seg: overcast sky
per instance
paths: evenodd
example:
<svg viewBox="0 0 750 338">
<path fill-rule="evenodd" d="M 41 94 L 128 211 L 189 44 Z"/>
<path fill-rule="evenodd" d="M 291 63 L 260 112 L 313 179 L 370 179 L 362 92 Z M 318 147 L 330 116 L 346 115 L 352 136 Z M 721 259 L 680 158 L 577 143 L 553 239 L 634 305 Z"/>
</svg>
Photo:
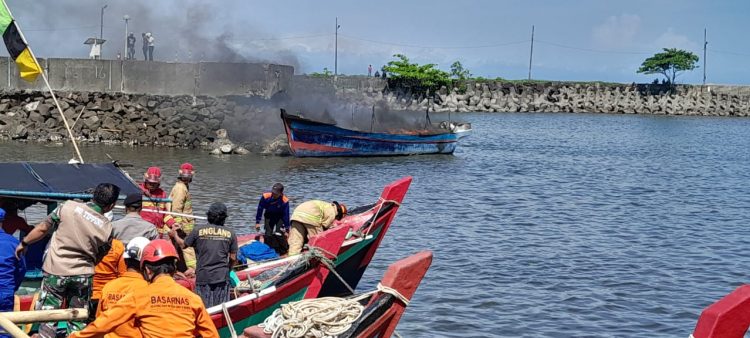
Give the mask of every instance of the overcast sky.
<svg viewBox="0 0 750 338">
<path fill-rule="evenodd" d="M 334 68 L 334 29 L 336 16 L 340 25 L 338 40 L 338 72 L 345 74 L 366 74 L 368 63 L 377 69 L 399 52 L 419 63 L 435 63 L 445 71 L 457 59 L 476 76 L 518 79 L 527 78 L 532 24 L 536 27 L 532 78 L 554 80 L 595 80 L 621 82 L 650 82 L 657 76 L 634 73 L 643 60 L 666 46 L 687 49 L 701 56 L 701 68 L 678 77 L 681 83 L 701 83 L 703 71 L 703 29 L 708 28 L 707 82 L 750 84 L 750 39 L 746 36 L 750 30 L 750 0 L 631 0 L 625 1 L 591 0 L 567 1 L 555 0 L 417 1 L 395 0 L 367 1 L 340 0 L 332 1 L 265 1 L 243 0 L 204 1 L 148 0 L 109 1 L 97 0 L 6 0 L 33 49 L 39 57 L 87 57 L 89 51 L 82 43 L 87 37 L 98 36 L 101 5 L 107 4 L 104 17 L 105 58 L 111 58 L 124 49 L 124 14 L 130 15 L 129 28 L 137 36 L 136 55 L 142 59 L 140 34 L 151 31 L 156 39 L 155 58 L 164 61 L 266 61 L 294 65 L 297 73 L 309 73 Z"/>
</svg>

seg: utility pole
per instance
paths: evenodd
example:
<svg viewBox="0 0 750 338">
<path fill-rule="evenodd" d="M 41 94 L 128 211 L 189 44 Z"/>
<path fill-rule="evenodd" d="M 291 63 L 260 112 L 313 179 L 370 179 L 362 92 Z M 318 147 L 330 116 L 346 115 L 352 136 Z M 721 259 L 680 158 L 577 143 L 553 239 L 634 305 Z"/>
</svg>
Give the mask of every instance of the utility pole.
<svg viewBox="0 0 750 338">
<path fill-rule="evenodd" d="M 340 26 L 338 23 L 338 18 L 336 17 L 335 36 L 335 58 L 334 73 L 334 77 L 338 76 L 337 75 L 337 37 Z"/>
<path fill-rule="evenodd" d="M 130 18 L 129 15 L 124 15 L 123 18 L 125 22 L 125 47 L 124 51 L 125 51 L 123 55 L 124 55 L 123 60 L 129 59 L 128 56 L 129 56 L 128 43 L 128 22 Z"/>
<path fill-rule="evenodd" d="M 534 25 L 532 25 L 531 42 L 530 54 L 529 65 L 528 80 L 531 80 L 531 73 L 533 56 L 534 36 Z"/>
<path fill-rule="evenodd" d="M 101 9 L 101 14 L 100 19 L 101 17 L 100 26 L 100 40 L 103 40 L 103 18 L 105 7 L 106 9 L 108 5 L 104 5 Z M 101 48 L 102 46 L 100 44 L 100 57 L 99 57 L 100 59 L 102 54 L 101 52 Z"/>
<path fill-rule="evenodd" d="M 704 29 L 704 41 L 703 60 L 703 83 L 704 87 L 706 83 L 706 67 L 707 47 L 707 31 L 705 27 Z"/>
</svg>

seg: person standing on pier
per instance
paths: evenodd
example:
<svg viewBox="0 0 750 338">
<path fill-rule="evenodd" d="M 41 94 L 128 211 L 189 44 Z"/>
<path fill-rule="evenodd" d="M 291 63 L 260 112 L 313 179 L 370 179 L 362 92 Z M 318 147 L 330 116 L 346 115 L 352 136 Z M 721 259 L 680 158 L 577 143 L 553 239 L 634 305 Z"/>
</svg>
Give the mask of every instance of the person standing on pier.
<svg viewBox="0 0 750 338">
<path fill-rule="evenodd" d="M 103 182 L 94 189 L 92 203 L 83 203 L 70 200 L 62 203 L 24 238 L 16 248 L 16 255 L 19 259 L 29 245 L 40 240 L 50 233 L 52 234 L 44 260 L 43 269 L 44 273 L 39 301 L 36 303 L 35 310 L 47 310 L 69 308 L 88 308 L 92 290 L 92 281 L 95 267 L 109 251 L 111 246 L 112 226 L 104 214 L 114 208 L 120 191 L 118 186 Z M 43 338 L 54 338 L 61 334 L 69 334 L 86 326 L 84 322 L 71 322 L 59 334 L 57 322 L 42 323 L 39 327 L 39 335 Z"/>
<path fill-rule="evenodd" d="M 133 33 L 132 32 L 128 34 L 127 41 L 127 60 L 132 60 L 134 59 L 136 38 L 135 38 Z"/>
<path fill-rule="evenodd" d="M 146 35 L 148 33 L 142 33 L 142 51 L 144 56 L 144 60 L 148 61 L 148 39 Z"/>
<path fill-rule="evenodd" d="M 194 173 L 193 165 L 189 163 L 183 163 L 178 172 L 178 178 L 170 193 L 169 198 L 171 201 L 170 207 L 172 212 L 189 215 L 193 215 L 192 202 L 192 198 L 189 190 L 189 186 L 192 181 Z M 190 234 L 194 227 L 194 218 L 182 216 L 174 216 L 175 222 L 177 226 L 177 233 L 183 240 Z M 183 255 L 187 268 L 195 269 L 196 265 L 195 253 L 193 248 L 184 248 Z"/>
<path fill-rule="evenodd" d="M 148 46 L 148 59 L 149 61 L 153 61 L 153 55 L 155 44 L 155 39 L 153 35 L 150 32 L 146 34 L 147 38 Z"/>
<path fill-rule="evenodd" d="M 289 200 L 283 193 L 285 187 L 280 183 L 275 183 L 272 187 L 270 192 L 264 192 L 259 201 L 257 208 L 255 229 L 259 232 L 261 218 L 264 217 L 264 232 L 265 244 L 273 248 L 279 255 L 283 255 L 287 253 L 289 247 L 286 238 L 290 229 L 290 223 Z"/>
</svg>

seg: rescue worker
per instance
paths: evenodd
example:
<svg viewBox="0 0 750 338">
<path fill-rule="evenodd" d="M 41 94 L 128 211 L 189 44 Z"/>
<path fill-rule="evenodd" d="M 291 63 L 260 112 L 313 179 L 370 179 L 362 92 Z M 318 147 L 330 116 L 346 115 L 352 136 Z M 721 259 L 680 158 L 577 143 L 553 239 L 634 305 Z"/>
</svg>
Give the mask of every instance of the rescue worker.
<svg viewBox="0 0 750 338">
<path fill-rule="evenodd" d="M 101 297 L 103 287 L 109 282 L 121 276 L 127 270 L 123 256 L 125 249 L 125 247 L 122 242 L 116 239 L 112 239 L 110 250 L 94 268 L 94 273 L 89 315 L 92 320 L 95 316 Z"/>
<path fill-rule="evenodd" d="M 196 337 L 209 338 L 219 338 L 218 333 L 199 296 L 176 283 L 172 277 L 176 271 L 177 252 L 175 248 L 169 241 L 158 239 L 149 243 L 143 250 L 141 261 L 141 269 L 145 280 L 150 283 L 145 287 L 135 288 L 115 303 L 109 308 L 98 315 L 97 319 L 82 330 L 71 335 L 70 338 L 100 337 L 104 334 L 112 332 L 123 324 L 134 320 L 143 338 L 192 338 Z"/>
<path fill-rule="evenodd" d="M 222 203 L 213 203 L 207 212 L 208 224 L 196 227 L 184 241 L 173 232 L 169 233 L 181 247 L 194 247 L 197 258 L 196 277 L 196 292 L 201 298 L 206 307 L 210 307 L 229 301 L 230 293 L 230 283 L 229 274 L 236 261 L 236 255 L 238 250 L 237 237 L 232 229 L 224 226 L 227 216 L 227 207 Z"/>
<path fill-rule="evenodd" d="M 310 236 L 313 236 L 331 227 L 335 220 L 341 220 L 347 213 L 347 209 L 345 205 L 336 201 L 329 202 L 318 200 L 311 200 L 303 203 L 296 207 L 291 217 L 291 229 L 289 233 L 289 254 L 290 256 L 299 254 Z"/>
<path fill-rule="evenodd" d="M 98 305 L 97 313 L 101 313 L 113 307 L 116 302 L 132 291 L 138 289 L 145 288 L 149 285 L 143 278 L 140 267 L 140 261 L 144 249 L 151 241 L 144 237 L 135 237 L 129 243 L 123 255 L 127 270 L 121 276 L 105 285 L 101 292 L 102 297 Z M 135 319 L 131 320 L 115 328 L 107 337 L 141 337 L 141 331 L 135 327 Z"/>
<path fill-rule="evenodd" d="M 280 255 L 286 254 L 289 248 L 286 238 L 290 229 L 289 200 L 283 193 L 285 187 L 280 183 L 275 183 L 272 187 L 271 191 L 263 193 L 259 201 L 256 214 L 256 222 L 255 227 L 256 231 L 260 230 L 261 215 L 264 217 L 264 229 L 265 243 L 274 249 Z"/>
<path fill-rule="evenodd" d="M 189 189 L 189 184 L 192 182 L 194 171 L 192 164 L 188 163 L 183 163 L 178 172 L 178 178 L 170 193 L 169 198 L 172 201 L 170 207 L 172 212 L 192 215 L 192 198 Z M 194 217 L 174 216 L 175 222 L 177 225 L 177 234 L 184 240 L 194 227 Z M 187 268 L 195 269 L 196 265 L 195 253 L 193 248 L 185 248 L 182 253 Z"/>
<path fill-rule="evenodd" d="M 36 304 L 35 310 L 47 310 L 69 308 L 79 308 L 88 306 L 92 291 L 92 283 L 95 267 L 110 250 L 112 229 L 111 222 L 103 215 L 114 208 L 121 188 L 109 183 L 101 183 L 94 189 L 92 202 L 84 203 L 73 201 L 66 201 L 61 204 L 29 233 L 16 248 L 16 256 L 20 257 L 29 245 L 40 240 L 50 232 L 52 233 L 42 268 L 44 273 L 39 300 Z M 58 336 L 57 323 L 40 323 L 39 333 L 42 338 L 53 338 Z M 79 330 L 86 325 L 82 322 L 68 322 L 65 330 L 68 334 Z"/>
<path fill-rule="evenodd" d="M 155 225 L 160 234 L 159 238 L 165 238 L 167 234 L 175 222 L 174 218 L 170 215 L 159 213 L 169 210 L 168 203 L 155 200 L 158 199 L 166 199 L 167 195 L 165 191 L 160 188 L 161 176 L 161 170 L 157 167 L 149 167 L 144 175 L 144 182 L 139 185 L 146 200 L 142 202 L 142 208 L 141 215 L 143 219 Z"/>
<path fill-rule="evenodd" d="M 14 294 L 18 289 L 23 281 L 26 270 L 24 259 L 16 257 L 15 250 L 19 243 L 18 239 L 9 234 L 0 231 L 0 312 L 10 312 L 14 311 Z M 0 209 L 0 225 L 2 225 L 6 215 L 4 209 Z M 0 337 L 11 337 L 0 332 Z"/>
<path fill-rule="evenodd" d="M 126 215 L 122 218 L 112 223 L 113 229 L 113 237 L 121 241 L 126 247 L 130 240 L 136 237 L 144 237 L 150 240 L 156 239 L 158 236 L 157 228 L 151 223 L 143 219 L 140 214 L 142 210 L 142 193 L 132 193 L 127 195 L 124 204 L 126 208 Z"/>
</svg>

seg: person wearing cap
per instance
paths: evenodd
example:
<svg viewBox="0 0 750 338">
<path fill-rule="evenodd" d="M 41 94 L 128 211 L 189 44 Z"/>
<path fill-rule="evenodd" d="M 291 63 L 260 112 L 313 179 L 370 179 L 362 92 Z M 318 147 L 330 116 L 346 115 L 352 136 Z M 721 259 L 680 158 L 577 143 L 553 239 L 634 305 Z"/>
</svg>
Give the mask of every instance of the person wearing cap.
<svg viewBox="0 0 750 338">
<path fill-rule="evenodd" d="M 158 233 L 153 224 L 143 219 L 140 214 L 142 210 L 142 193 L 132 193 L 127 195 L 124 204 L 126 208 L 126 215 L 122 218 L 112 223 L 113 229 L 113 237 L 122 242 L 126 247 L 132 239 L 138 237 L 144 237 L 150 240 L 158 238 Z"/>
<path fill-rule="evenodd" d="M 127 269 L 124 259 L 124 255 L 125 247 L 122 242 L 116 239 L 112 239 L 110 250 L 95 267 L 94 272 L 90 305 L 90 309 L 89 316 L 93 319 L 101 297 L 103 287 L 109 282 L 121 276 Z"/>
<path fill-rule="evenodd" d="M 219 338 L 218 333 L 200 297 L 175 282 L 172 276 L 176 273 L 177 252 L 174 246 L 168 240 L 159 239 L 149 242 L 143 250 L 140 264 L 143 277 L 148 282 L 147 286 L 134 288 L 105 310 L 98 314 L 97 318 L 84 329 L 69 336 L 73 338 L 100 337 L 105 334 L 113 332 L 123 324 L 134 322 L 142 337 L 151 338 L 191 338 L 195 337 L 210 338 Z"/>
<path fill-rule="evenodd" d="M 222 203 L 213 203 L 207 212 L 207 218 L 208 224 L 196 227 L 183 242 L 173 231 L 170 235 L 181 247 L 193 247 L 197 256 L 196 279 L 196 292 L 201 298 L 206 306 L 209 307 L 229 301 L 230 293 L 230 287 L 229 272 L 236 262 L 238 247 L 236 234 L 231 228 L 224 226 L 228 214 L 226 206 Z"/>
<path fill-rule="evenodd" d="M 143 219 L 155 225 L 160 234 L 160 237 L 165 237 L 164 234 L 168 233 L 175 223 L 174 218 L 170 215 L 162 213 L 170 210 L 167 202 L 160 201 L 159 199 L 167 199 L 167 193 L 160 187 L 161 179 L 161 170 L 157 167 L 149 167 L 144 175 L 144 182 L 140 186 L 144 199 L 142 203 L 142 208 L 141 215 Z"/>
<path fill-rule="evenodd" d="M 92 291 L 92 281 L 96 266 L 110 250 L 111 245 L 112 225 L 103 214 L 113 209 L 119 196 L 120 188 L 113 184 L 103 183 L 94 188 L 92 203 L 83 203 L 70 200 L 62 203 L 27 235 L 16 248 L 16 256 L 20 257 L 26 250 L 27 246 L 40 240 L 51 232 L 52 235 L 44 259 L 42 269 L 44 273 L 39 299 L 34 310 L 45 310 L 88 307 Z M 78 321 L 68 321 L 64 332 L 57 333 L 57 323 L 53 322 L 39 324 L 39 335 L 43 338 L 53 338 L 61 334 L 69 334 L 84 327 L 86 323 Z"/>
<path fill-rule="evenodd" d="M 101 313 L 113 307 L 115 303 L 133 290 L 147 287 L 148 283 L 144 279 L 141 273 L 140 264 L 140 260 L 144 249 L 151 241 L 144 237 L 135 237 L 129 243 L 123 254 L 124 261 L 126 265 L 126 271 L 119 277 L 106 284 L 101 292 L 101 299 L 98 305 L 96 313 Z M 131 320 L 113 329 L 114 330 L 106 337 L 140 337 L 141 333 L 135 326 L 135 321 Z"/>
<path fill-rule="evenodd" d="M 259 201 L 256 214 L 256 222 L 255 227 L 256 231 L 260 230 L 261 215 L 264 217 L 264 233 L 267 245 L 271 246 L 280 256 L 286 254 L 288 250 L 288 246 L 285 234 L 288 234 L 290 226 L 289 199 L 283 194 L 284 186 L 280 183 L 275 183 L 272 187 L 271 191 L 263 193 Z"/>
<path fill-rule="evenodd" d="M 0 312 L 10 312 L 14 311 L 14 294 L 20 286 L 26 272 L 25 259 L 16 257 L 15 250 L 20 241 L 11 235 L 4 232 L 0 232 Z M 6 216 L 5 210 L 0 208 L 0 226 L 2 225 Z M 2 334 L 1 333 L 0 337 L 10 337 Z"/>
<path fill-rule="evenodd" d="M 330 202 L 319 200 L 311 200 L 303 203 L 296 207 L 291 217 L 291 229 L 289 233 L 289 254 L 290 256 L 299 254 L 309 237 L 316 235 L 332 226 L 334 222 L 342 219 L 347 213 L 347 209 L 345 205 L 336 201 Z"/>
<path fill-rule="evenodd" d="M 189 190 L 189 186 L 193 179 L 194 171 L 192 164 L 188 163 L 183 163 L 178 172 L 178 178 L 170 193 L 169 198 L 171 201 L 170 207 L 172 212 L 190 215 L 193 213 L 192 204 L 192 198 Z M 178 235 L 184 240 L 194 227 L 194 218 L 174 215 Z M 186 266 L 194 269 L 196 266 L 195 251 L 191 248 L 184 248 L 183 255 Z"/>
</svg>

